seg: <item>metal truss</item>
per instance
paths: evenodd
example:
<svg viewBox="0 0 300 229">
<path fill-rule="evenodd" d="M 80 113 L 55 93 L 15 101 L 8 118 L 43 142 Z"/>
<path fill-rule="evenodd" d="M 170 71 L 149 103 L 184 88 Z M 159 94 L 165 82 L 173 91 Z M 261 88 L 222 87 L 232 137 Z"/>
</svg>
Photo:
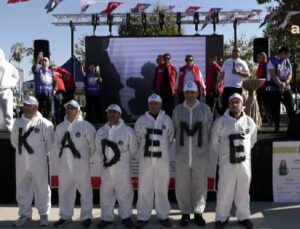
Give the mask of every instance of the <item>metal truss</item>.
<svg viewBox="0 0 300 229">
<path fill-rule="evenodd" d="M 70 21 L 75 26 L 87 26 L 91 25 L 95 26 L 112 25 L 141 25 L 145 24 L 149 25 L 162 24 L 166 25 L 177 24 L 185 25 L 194 24 L 231 24 L 235 23 L 239 24 L 244 23 L 257 23 L 261 22 L 260 15 L 262 11 L 260 10 L 250 10 L 246 11 L 240 10 L 233 10 L 231 11 L 222 11 L 213 13 L 209 12 L 201 12 L 183 13 L 179 12 L 165 13 L 127 13 L 105 14 L 53 14 L 54 20 L 53 24 L 57 26 L 70 26 Z M 205 18 L 208 16 L 210 18 Z"/>
</svg>

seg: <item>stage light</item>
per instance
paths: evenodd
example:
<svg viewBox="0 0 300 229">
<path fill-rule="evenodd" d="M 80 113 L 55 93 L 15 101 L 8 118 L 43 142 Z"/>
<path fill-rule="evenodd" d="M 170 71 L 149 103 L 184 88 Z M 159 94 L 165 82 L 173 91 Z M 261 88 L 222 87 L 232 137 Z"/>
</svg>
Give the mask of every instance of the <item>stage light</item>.
<svg viewBox="0 0 300 229">
<path fill-rule="evenodd" d="M 129 30 L 131 25 L 131 18 L 130 13 L 126 13 L 126 32 L 128 33 Z"/>
<path fill-rule="evenodd" d="M 99 18 L 97 14 L 92 14 L 92 22 L 91 23 L 93 27 L 93 34 L 95 37 L 95 33 L 97 25 L 99 25 Z"/>
<path fill-rule="evenodd" d="M 109 27 L 110 37 L 112 34 L 112 30 L 113 20 L 114 16 L 112 14 L 108 14 L 107 17 L 107 23 Z"/>
<path fill-rule="evenodd" d="M 145 12 L 142 12 L 141 16 L 141 20 L 143 28 L 144 35 L 145 33 L 146 35 L 147 27 L 147 17 Z"/>
<path fill-rule="evenodd" d="M 193 21 L 195 25 L 196 36 L 198 33 L 198 26 L 200 22 L 199 16 L 199 12 L 195 12 L 194 14 L 194 18 Z"/>
<path fill-rule="evenodd" d="M 177 15 L 176 19 L 176 23 L 178 27 L 178 33 L 180 36 L 181 32 L 181 13 L 179 12 L 177 12 L 176 17 Z"/>
<path fill-rule="evenodd" d="M 161 34 L 162 33 L 164 25 L 165 25 L 165 16 L 163 12 L 159 12 L 159 25 L 161 30 Z"/>
<path fill-rule="evenodd" d="M 219 21 L 219 13 L 215 11 L 214 12 L 212 15 L 213 30 L 213 34 L 215 34 L 216 30 L 216 25 Z"/>
</svg>

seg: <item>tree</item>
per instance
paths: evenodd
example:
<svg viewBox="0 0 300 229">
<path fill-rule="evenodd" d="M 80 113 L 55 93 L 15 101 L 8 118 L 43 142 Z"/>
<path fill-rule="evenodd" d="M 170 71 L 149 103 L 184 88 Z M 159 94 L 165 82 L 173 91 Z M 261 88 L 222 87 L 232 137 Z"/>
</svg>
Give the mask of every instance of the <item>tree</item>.
<svg viewBox="0 0 300 229">
<path fill-rule="evenodd" d="M 182 35 L 182 32 L 178 35 L 178 26 L 173 24 L 165 25 L 164 25 L 162 29 L 159 24 L 147 24 L 145 29 L 141 22 L 138 24 L 134 24 L 135 23 L 139 21 L 138 17 L 132 16 L 130 18 L 133 24 L 129 25 L 128 28 L 128 32 L 127 30 L 127 26 L 125 22 L 124 23 L 124 24 L 119 26 L 118 30 L 119 36 L 168 36 L 166 35 L 171 36 Z M 161 13 L 165 13 L 165 9 L 158 5 L 157 4 L 153 12 L 158 14 Z M 159 21 L 159 20 L 158 16 L 149 16 L 149 18 L 147 18 L 147 21 Z M 169 21 L 174 20 L 173 17 L 168 15 L 163 19 L 167 22 L 171 22 Z M 182 27 L 181 30 L 182 31 Z"/>
<path fill-rule="evenodd" d="M 12 60 L 20 64 L 22 61 L 25 55 L 27 56 L 32 55 L 34 49 L 25 47 L 23 43 L 17 42 L 11 46 L 9 58 L 9 62 L 13 61 Z"/>
<path fill-rule="evenodd" d="M 78 39 L 78 43 L 75 44 L 75 54 L 78 59 L 79 60 L 81 64 L 85 63 L 85 39 L 86 35 L 83 35 L 82 37 Z"/>
</svg>

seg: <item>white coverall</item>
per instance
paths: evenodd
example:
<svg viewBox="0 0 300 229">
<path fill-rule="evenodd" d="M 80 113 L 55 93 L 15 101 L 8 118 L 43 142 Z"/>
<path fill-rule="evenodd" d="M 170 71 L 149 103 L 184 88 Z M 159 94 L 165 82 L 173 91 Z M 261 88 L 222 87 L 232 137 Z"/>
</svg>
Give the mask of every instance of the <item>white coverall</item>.
<svg viewBox="0 0 300 229">
<path fill-rule="evenodd" d="M 147 112 L 137 119 L 135 126 L 135 130 L 139 145 L 139 179 L 137 208 L 138 212 L 138 220 L 148 221 L 151 216 L 151 212 L 153 207 L 153 200 L 154 198 L 154 204 L 157 216 L 160 220 L 164 220 L 169 217 L 170 209 L 170 204 L 168 198 L 168 192 L 170 176 L 169 167 L 169 152 L 171 144 L 173 140 L 174 130 L 172 119 L 161 110 L 156 119 Z M 157 153 L 162 155 L 154 155 Z"/>
<path fill-rule="evenodd" d="M 207 174 L 208 158 L 209 154 L 208 149 L 208 143 L 211 125 L 212 125 L 212 115 L 209 107 L 202 102 L 196 101 L 195 105 L 191 108 L 187 106 L 185 102 L 176 106 L 173 112 L 173 119 L 175 128 L 176 136 L 176 185 L 175 187 L 176 197 L 182 214 L 192 214 L 190 213 L 202 214 L 204 211 L 206 203 L 207 189 Z M 184 123 L 185 127 L 182 126 Z"/>
<path fill-rule="evenodd" d="M 240 221 L 250 218 L 250 213 L 249 204 L 250 200 L 249 195 L 249 190 L 251 178 L 251 149 L 255 144 L 257 136 L 257 131 L 256 126 L 253 120 L 243 112 L 241 117 L 237 119 L 229 115 L 229 109 L 220 117 L 214 122 L 211 133 L 211 142 L 212 152 L 217 153 L 219 157 L 219 175 L 217 199 L 216 214 L 216 221 L 220 221 L 224 222 L 229 217 L 233 201 L 234 201 L 236 208 L 236 215 L 239 221 Z M 230 151 L 234 152 L 231 155 L 241 162 L 230 163 Z M 234 140 L 230 140 L 229 136 L 235 134 L 241 136 Z M 240 150 L 235 151 L 233 147 L 234 147 Z"/>
<path fill-rule="evenodd" d="M 113 210 L 117 199 L 119 206 L 119 214 L 122 219 L 126 219 L 132 216 L 132 206 L 134 193 L 131 180 L 130 169 L 130 159 L 136 154 L 137 148 L 137 140 L 132 128 L 124 124 L 124 122 L 121 118 L 118 125 L 111 126 L 107 123 L 97 131 L 95 142 L 97 151 L 100 155 L 101 175 L 100 201 L 101 211 L 101 216 L 102 220 L 111 222 L 114 221 L 114 215 Z M 105 162 L 109 163 L 116 158 L 119 153 L 119 160 L 106 167 Z M 109 141 L 113 146 L 106 145 L 103 141 Z"/>
<path fill-rule="evenodd" d="M 54 131 L 53 124 L 42 116 L 38 111 L 37 116 L 29 120 L 23 116 L 15 121 L 11 134 L 11 141 L 12 145 L 16 150 L 16 197 L 19 208 L 19 215 L 31 218 L 32 212 L 32 205 L 33 197 L 35 200 L 35 205 L 40 215 L 48 215 L 51 207 L 51 191 L 48 182 L 48 174 L 47 155 L 50 151 L 53 145 Z M 31 128 L 32 130 L 25 140 L 33 151 L 30 154 L 24 146 L 24 143 L 19 142 L 21 130 L 22 127 L 22 137 Z"/>
<path fill-rule="evenodd" d="M 19 80 L 19 73 L 17 69 L 5 59 L 5 57 L 4 53 L 2 49 L 0 49 L 0 111 L 3 115 L 6 129 L 10 131 L 12 130 L 14 120 L 13 119 L 13 95 L 12 88 L 14 88 L 17 84 Z"/>
<path fill-rule="evenodd" d="M 83 119 L 80 114 L 72 123 L 66 119 L 56 127 L 54 142 L 54 145 L 52 151 L 58 158 L 61 153 L 58 166 L 59 174 L 59 198 L 60 218 L 66 220 L 71 219 L 73 215 L 76 193 L 76 189 L 78 190 L 81 196 L 81 220 L 92 218 L 93 197 L 90 174 L 90 158 L 95 152 L 95 135 L 96 131 L 93 125 Z M 61 150 L 63 138 L 67 131 L 69 132 L 73 143 L 76 149 L 80 153 L 80 158 L 74 156 L 70 147 L 66 147 Z"/>
</svg>

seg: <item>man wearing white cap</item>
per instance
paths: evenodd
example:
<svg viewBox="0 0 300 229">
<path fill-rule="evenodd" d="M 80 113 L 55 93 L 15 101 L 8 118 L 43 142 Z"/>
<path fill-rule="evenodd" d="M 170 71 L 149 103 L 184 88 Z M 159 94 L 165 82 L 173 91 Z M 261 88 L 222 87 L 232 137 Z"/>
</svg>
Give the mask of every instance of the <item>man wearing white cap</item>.
<svg viewBox="0 0 300 229">
<path fill-rule="evenodd" d="M 19 219 L 14 224 L 14 226 L 21 226 L 31 220 L 32 212 L 31 206 L 34 197 L 36 206 L 40 215 L 40 225 L 45 227 L 48 223 L 48 215 L 50 210 L 51 204 L 50 198 L 51 194 L 50 188 L 48 184 L 48 174 L 47 155 L 51 150 L 53 143 L 54 131 L 53 124 L 42 116 L 38 111 L 38 102 L 35 97 L 29 96 L 23 101 L 23 113 L 22 117 L 17 119 L 14 124 L 11 135 L 11 141 L 12 145 L 16 150 L 16 197 L 19 207 Z"/>
<path fill-rule="evenodd" d="M 219 158 L 219 175 L 217 199 L 216 214 L 216 221 L 215 228 L 219 229 L 223 228 L 228 222 L 233 201 L 234 201 L 236 208 L 236 215 L 241 225 L 248 229 L 253 228 L 253 223 L 249 220 L 250 214 L 249 204 L 250 200 L 249 195 L 249 190 L 251 178 L 251 149 L 254 145 L 256 141 L 257 133 L 256 125 L 252 119 L 243 112 L 243 99 L 241 95 L 237 93 L 235 93 L 229 97 L 229 109 L 227 109 L 223 116 L 220 117 L 214 122 L 211 133 L 211 140 L 212 152 L 218 154 Z"/>
<path fill-rule="evenodd" d="M 107 109 L 107 116 L 108 122 L 97 131 L 95 142 L 97 151 L 100 155 L 101 161 L 101 177 L 102 181 L 100 191 L 101 220 L 98 224 L 98 228 L 103 228 L 113 223 L 115 217 L 113 211 L 117 199 L 119 206 L 119 214 L 122 220 L 123 225 L 128 228 L 132 228 L 134 226 L 131 219 L 133 198 L 134 194 L 131 180 L 130 169 L 130 162 L 132 157 L 136 154 L 137 148 L 137 143 L 135 135 L 131 127 L 127 126 L 121 118 L 121 107 L 115 104 L 111 104 Z"/>
<path fill-rule="evenodd" d="M 184 227 L 188 226 L 190 219 L 190 214 L 194 212 L 194 222 L 199 226 L 205 226 L 205 221 L 202 216 L 206 205 L 207 185 L 208 144 L 208 138 L 212 122 L 212 115 L 209 107 L 205 104 L 197 100 L 198 92 L 197 85 L 193 82 L 188 82 L 184 87 L 184 93 L 185 101 L 174 109 L 173 115 L 173 119 L 176 132 L 176 187 L 175 185 L 176 196 L 182 215 L 179 225 Z"/>
<path fill-rule="evenodd" d="M 163 226 L 168 227 L 173 226 L 169 218 L 170 208 L 170 204 L 168 198 L 168 192 L 170 176 L 169 173 L 169 153 L 171 144 L 173 140 L 174 130 L 172 119 L 161 110 L 162 102 L 161 97 L 156 94 L 152 94 L 148 99 L 148 111 L 138 119 L 135 125 L 135 130 L 139 144 L 139 176 L 138 199 L 137 204 L 138 216 L 137 214 L 138 222 L 135 228 L 142 228 L 150 219 L 154 200 L 154 204 L 157 216 Z"/>
<path fill-rule="evenodd" d="M 11 89 L 15 87 L 19 80 L 19 74 L 17 69 L 5 59 L 5 57 L 4 53 L 2 49 L 0 49 L 0 114 L 2 113 L 3 118 L 4 122 L 5 130 L 11 131 L 13 126 L 13 93 Z"/>
<path fill-rule="evenodd" d="M 78 190 L 81 196 L 81 219 L 84 227 L 89 227 L 91 223 L 93 203 L 92 189 L 90 175 L 90 159 L 96 150 L 95 147 L 95 136 L 96 130 L 90 123 L 84 120 L 81 114 L 80 107 L 77 101 L 72 100 L 65 104 L 66 112 L 65 120 L 59 124 L 56 128 L 53 148 L 52 151 L 59 159 L 58 169 L 59 171 L 59 197 L 60 219 L 54 223 L 54 227 L 60 227 L 72 221 L 76 194 L 76 190 Z"/>
</svg>

